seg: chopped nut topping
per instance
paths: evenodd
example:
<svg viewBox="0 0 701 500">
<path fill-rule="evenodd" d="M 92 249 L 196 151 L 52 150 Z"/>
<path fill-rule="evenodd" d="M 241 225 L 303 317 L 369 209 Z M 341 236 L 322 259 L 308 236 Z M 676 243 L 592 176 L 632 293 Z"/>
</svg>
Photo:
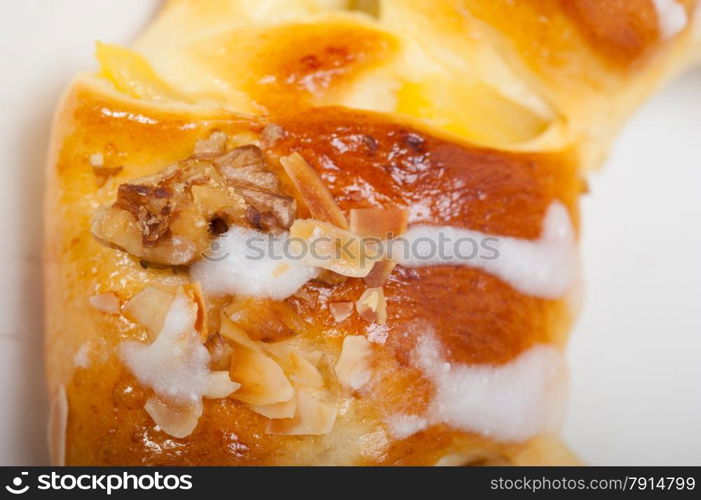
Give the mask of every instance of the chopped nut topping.
<svg viewBox="0 0 701 500">
<path fill-rule="evenodd" d="M 339 323 L 343 321 L 348 318 L 352 314 L 354 307 L 353 302 L 347 301 L 340 302 L 333 302 L 329 303 L 329 309 L 331 313 L 334 318 L 335 322 Z"/>
<path fill-rule="evenodd" d="M 290 229 L 290 237 L 296 239 L 307 240 L 312 251 L 306 253 L 306 259 L 309 264 L 349 277 L 364 277 L 368 275 L 374 264 L 380 257 L 378 252 L 369 255 L 362 239 L 355 234 L 327 223 L 308 219 L 297 219 Z M 291 250 L 296 251 L 296 247 L 291 246 Z M 298 241 L 292 242 L 296 244 L 302 244 Z"/>
<path fill-rule="evenodd" d="M 166 316 L 174 299 L 175 294 L 153 287 L 147 287 L 142 290 L 133 296 L 125 305 L 122 312 L 127 319 L 146 327 L 154 337 L 161 330 Z"/>
<path fill-rule="evenodd" d="M 337 411 L 336 409 L 318 400 L 310 391 L 304 390 L 297 390 L 297 408 L 294 417 L 290 419 L 282 419 L 270 420 L 266 431 L 268 434 L 281 435 L 322 435 L 331 432 L 336 419 Z"/>
<path fill-rule="evenodd" d="M 311 291 L 303 287 L 296 292 L 293 297 L 297 298 L 304 302 L 309 308 L 313 309 L 317 308 L 319 296 L 319 292 L 315 291 Z"/>
<path fill-rule="evenodd" d="M 361 317 L 366 321 L 372 323 L 385 324 L 387 317 L 386 306 L 386 302 L 382 288 L 368 288 L 356 303 L 357 310 Z"/>
<path fill-rule="evenodd" d="M 294 389 L 279 364 L 265 354 L 260 346 L 248 338 L 246 334 L 230 320 L 222 315 L 221 322 L 221 332 L 223 336 L 235 343 L 231 357 L 229 372 L 231 380 L 241 384 L 241 388 L 231 396 L 249 405 L 264 406 L 291 401 L 294 395 Z"/>
<path fill-rule="evenodd" d="M 291 361 L 293 373 L 291 377 L 296 384 L 306 387 L 315 388 L 320 388 L 324 386 L 324 381 L 319 371 L 315 365 L 307 359 L 303 357 L 296 352 L 291 352 Z"/>
<path fill-rule="evenodd" d="M 398 236 L 406 231 L 408 223 L 408 211 L 401 209 L 392 209 L 366 208 L 364 209 L 352 209 L 350 212 L 350 230 L 355 233 L 365 237 L 373 237 L 383 239 L 390 239 Z"/>
<path fill-rule="evenodd" d="M 109 314 L 118 314 L 120 311 L 120 302 L 118 297 L 112 292 L 107 292 L 89 297 L 88 301 L 92 307 L 99 311 Z"/>
<path fill-rule="evenodd" d="M 220 320 L 220 335 L 235 345 L 241 345 L 254 350 L 259 350 L 260 348 L 256 342 L 250 339 L 247 333 L 231 320 L 222 312 Z"/>
<path fill-rule="evenodd" d="M 263 406 L 252 405 L 248 405 L 253 411 L 270 419 L 290 419 L 295 415 L 297 408 L 297 398 L 293 397 L 290 401 Z"/>
<path fill-rule="evenodd" d="M 364 336 L 347 336 L 344 340 L 341 354 L 335 367 L 335 371 L 342 386 L 353 391 L 357 390 L 367 383 L 370 379 L 371 375 L 370 361 L 372 354 L 372 346 Z"/>
<path fill-rule="evenodd" d="M 278 363 L 266 355 L 260 350 L 249 348 L 239 344 L 233 349 L 229 374 L 231 379 L 241 384 L 241 388 L 233 395 L 234 398 L 252 405 L 263 406 L 289 401 L 294 395 L 294 389 Z"/>
<path fill-rule="evenodd" d="M 319 282 L 329 285 L 334 286 L 343 283 L 349 278 L 340 274 L 324 269 L 323 268 L 313 280 Z"/>
<path fill-rule="evenodd" d="M 265 298 L 237 297 L 234 302 L 227 306 L 224 310 L 228 317 L 252 339 L 256 341 L 277 342 L 293 336 L 306 330 L 307 326 L 290 304 L 286 302 L 275 301 Z"/>
<path fill-rule="evenodd" d="M 230 379 L 242 385 L 231 397 L 244 403 L 253 411 L 271 420 L 267 429 L 268 433 L 286 435 L 318 435 L 330 432 L 335 421 L 336 409 L 322 402 L 317 398 L 329 396 L 324 387 L 326 382 L 317 366 L 321 359 L 321 353 L 317 351 L 307 352 L 292 340 L 270 343 L 252 340 L 248 333 L 223 313 L 221 317 L 221 335 L 233 344 L 229 372 Z M 236 318 L 236 312 L 232 316 Z"/>
<path fill-rule="evenodd" d="M 352 200 L 356 202 L 360 202 L 364 200 L 363 192 L 357 189 L 354 189 L 347 192 L 348 195 Z"/>
<path fill-rule="evenodd" d="M 156 424 L 166 433 L 177 438 L 183 438 L 189 436 L 193 431 L 197 425 L 199 419 L 203 412 L 203 406 L 201 401 L 182 403 L 176 403 L 154 396 L 149 398 L 144 407 L 146 411 Z"/>
<path fill-rule="evenodd" d="M 249 145 L 223 152 L 222 132 L 215 132 L 209 139 L 198 144 L 196 154 L 151 176 L 142 178 L 119 186 L 117 200 L 112 206 L 101 206 L 93 220 L 92 233 L 100 241 L 110 246 L 118 248 L 147 261 L 164 265 L 188 265 L 207 249 L 214 233 L 235 224 L 266 231 L 279 231 L 289 228 L 294 219 L 295 211 L 294 200 L 282 193 L 277 176 L 268 170 L 261 151 L 257 146 Z"/>
<path fill-rule="evenodd" d="M 297 190 L 313 218 L 333 225 L 342 229 L 348 229 L 349 225 L 345 216 L 334 200 L 331 194 L 321 180 L 318 175 L 301 155 L 296 152 L 286 157 L 281 157 L 280 162 Z"/>
<path fill-rule="evenodd" d="M 106 183 L 108 178 L 119 174 L 123 170 L 122 166 L 111 167 L 97 166 L 93 165 L 92 169 L 95 176 L 95 180 L 98 187 L 102 187 Z"/>
<path fill-rule="evenodd" d="M 363 279 L 366 285 L 370 288 L 378 288 L 384 285 L 396 266 L 396 262 L 387 260 L 382 260 L 375 263 L 370 273 Z"/>
<path fill-rule="evenodd" d="M 212 336 L 211 336 L 206 345 L 210 355 L 210 369 L 217 371 L 228 370 L 230 365 L 231 354 L 233 350 L 230 344 L 226 342 L 221 334 L 218 333 Z"/>
<path fill-rule="evenodd" d="M 202 342 L 206 342 L 209 336 L 209 330 L 208 332 L 209 323 L 207 315 L 207 307 L 205 303 L 201 286 L 199 282 L 195 282 L 184 285 L 184 291 L 197 306 L 197 318 L 195 324 L 195 328 L 199 335 Z"/>
<path fill-rule="evenodd" d="M 232 381 L 231 382 L 229 371 L 217 371 L 210 373 L 208 381 L 207 387 L 204 393 L 204 398 L 217 399 L 226 398 L 239 389 L 241 385 Z"/>
</svg>

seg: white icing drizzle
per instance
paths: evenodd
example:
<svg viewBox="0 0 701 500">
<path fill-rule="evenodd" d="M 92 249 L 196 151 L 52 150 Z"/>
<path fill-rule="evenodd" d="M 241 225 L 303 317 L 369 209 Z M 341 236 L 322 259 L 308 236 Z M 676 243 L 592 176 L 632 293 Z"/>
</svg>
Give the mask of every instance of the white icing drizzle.
<svg viewBox="0 0 701 500">
<path fill-rule="evenodd" d="M 467 432 L 475 432 L 499 441 L 523 441 L 548 430 L 559 421 L 564 385 L 564 363 L 560 352 L 552 346 L 536 345 L 508 363 L 499 366 L 450 363 L 443 358 L 440 344 L 431 331 L 420 335 L 414 354 L 416 364 L 435 385 L 435 396 L 426 415 L 395 415 L 388 420 L 389 429 L 395 437 L 404 438 L 435 424 L 442 423 Z"/>
<path fill-rule="evenodd" d="M 548 209 L 544 221 L 541 236 L 535 240 L 490 235 L 482 232 L 446 226 L 417 225 L 411 228 L 401 237 L 392 242 L 391 255 L 399 264 L 409 267 L 421 267 L 443 265 L 459 265 L 477 268 L 496 276 L 528 295 L 547 298 L 560 298 L 567 292 L 577 276 L 578 258 L 574 228 L 564 205 L 555 201 Z M 217 251 L 196 263 L 191 269 L 191 278 L 200 282 L 207 293 L 218 295 L 236 294 L 267 297 L 277 300 L 282 300 L 292 295 L 309 280 L 317 276 L 318 270 L 305 264 L 303 260 L 285 258 L 283 250 L 289 239 L 286 234 L 270 237 L 270 253 L 266 234 L 248 229 L 233 227 L 216 241 Z M 464 247 L 463 243 L 476 244 L 479 252 L 471 257 L 473 246 Z M 442 252 L 434 251 L 440 246 Z"/>
<path fill-rule="evenodd" d="M 442 265 L 461 265 L 480 269 L 500 278 L 525 294 L 547 298 L 559 298 L 567 292 L 576 278 L 578 267 L 578 254 L 574 229 L 566 208 L 560 202 L 553 202 L 547 210 L 541 235 L 536 241 L 503 236 L 495 236 L 477 231 L 456 228 L 448 226 L 430 226 L 424 225 L 411 227 L 402 237 L 418 250 L 408 253 L 401 250 L 394 251 L 394 256 L 401 265 L 408 267 L 420 267 Z M 453 244 L 440 245 L 445 253 L 440 257 L 437 251 L 430 260 L 423 257 L 431 254 L 433 248 L 437 248 L 441 238 L 447 238 L 454 242 L 460 240 L 478 243 L 479 254 L 473 258 L 466 259 L 470 254 L 471 248 L 455 251 Z"/>
<path fill-rule="evenodd" d="M 687 26 L 689 19 L 685 7 L 676 0 L 652 0 L 657 12 L 659 27 L 660 32 L 663 38 L 668 39 L 673 37 L 683 30 Z"/>
<path fill-rule="evenodd" d="M 233 227 L 217 239 L 218 247 L 215 252 L 194 264 L 191 269 L 193 279 L 200 282 L 204 290 L 209 294 L 220 295 L 236 294 L 267 297 L 277 300 L 282 300 L 294 294 L 308 281 L 316 276 L 318 272 L 316 268 L 310 267 L 299 260 L 277 259 L 272 256 L 284 256 L 283 249 L 287 240 L 287 234 L 271 237 L 272 252 L 267 251 L 267 235 L 254 230 L 237 227 Z M 257 249 L 265 250 L 265 254 L 261 255 Z"/>
<path fill-rule="evenodd" d="M 196 307 L 183 291 L 179 291 L 168 310 L 163 326 L 155 341 L 150 344 L 132 341 L 123 341 L 120 345 L 120 356 L 142 385 L 152 388 L 160 396 L 172 401 L 183 403 L 199 403 L 208 386 L 210 357 L 208 351 L 202 344 L 198 334 L 194 327 L 196 319 Z"/>
</svg>

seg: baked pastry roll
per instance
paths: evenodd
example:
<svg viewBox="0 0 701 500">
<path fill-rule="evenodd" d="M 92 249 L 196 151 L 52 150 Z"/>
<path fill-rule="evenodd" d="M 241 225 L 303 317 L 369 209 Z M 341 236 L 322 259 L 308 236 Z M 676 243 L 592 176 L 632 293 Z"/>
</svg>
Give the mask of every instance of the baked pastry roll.
<svg viewBox="0 0 701 500">
<path fill-rule="evenodd" d="M 132 49 L 98 43 L 99 73 L 79 75 L 69 87 L 57 110 L 48 165 L 46 247 L 47 373 L 52 399 L 50 438 L 53 462 L 75 465 L 271 465 L 568 464 L 576 461 L 556 437 L 567 380 L 561 351 L 578 305 L 578 198 L 585 188 L 582 173 L 604 151 L 613 131 L 640 98 L 688 56 L 692 4 L 671 2 L 679 20 L 674 30 L 662 22 L 661 2 L 609 2 L 607 15 L 583 2 L 403 2 L 172 0 Z"/>
</svg>

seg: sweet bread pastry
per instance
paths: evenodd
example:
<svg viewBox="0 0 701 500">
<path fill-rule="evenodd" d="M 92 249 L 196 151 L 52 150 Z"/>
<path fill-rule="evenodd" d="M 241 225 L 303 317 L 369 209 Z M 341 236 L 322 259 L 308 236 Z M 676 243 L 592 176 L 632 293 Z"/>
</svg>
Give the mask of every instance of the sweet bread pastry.
<svg viewBox="0 0 701 500">
<path fill-rule="evenodd" d="M 46 220 L 46 365 L 52 404 L 49 433 L 53 462 L 75 465 L 266 465 L 565 464 L 577 462 L 556 436 L 567 379 L 561 351 L 577 307 L 578 198 L 585 189 L 584 170 L 599 163 L 616 129 L 644 96 L 691 56 L 693 3 L 689 1 L 480 1 L 474 0 L 354 2 L 335 0 L 171 0 L 131 49 L 98 43 L 99 72 L 79 75 L 65 93 L 56 113 L 47 171 Z"/>
</svg>

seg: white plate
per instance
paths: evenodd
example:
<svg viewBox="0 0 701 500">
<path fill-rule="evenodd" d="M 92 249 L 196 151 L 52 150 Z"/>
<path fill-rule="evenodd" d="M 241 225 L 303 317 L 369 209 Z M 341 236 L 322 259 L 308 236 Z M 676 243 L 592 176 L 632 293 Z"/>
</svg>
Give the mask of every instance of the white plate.
<svg viewBox="0 0 701 500">
<path fill-rule="evenodd" d="M 592 182 L 593 194 L 585 199 L 583 244 L 587 290 L 584 312 L 570 344 L 572 391 L 564 435 L 584 461 L 595 464 L 701 464 L 701 188 L 701 72 L 696 72 L 675 83 L 650 103 L 627 128 L 606 168 Z M 0 111 L 0 233 L 5 237 L 0 245 L 0 262 L 5 262 L 0 279 L 0 464 L 45 464 L 45 396 L 43 387 L 41 323 L 42 307 L 40 274 L 42 169 L 52 110 L 61 91 L 75 71 L 92 66 L 93 40 L 127 43 L 151 17 L 158 1 L 27 0 L 4 3 L 0 26 Z"/>
</svg>

